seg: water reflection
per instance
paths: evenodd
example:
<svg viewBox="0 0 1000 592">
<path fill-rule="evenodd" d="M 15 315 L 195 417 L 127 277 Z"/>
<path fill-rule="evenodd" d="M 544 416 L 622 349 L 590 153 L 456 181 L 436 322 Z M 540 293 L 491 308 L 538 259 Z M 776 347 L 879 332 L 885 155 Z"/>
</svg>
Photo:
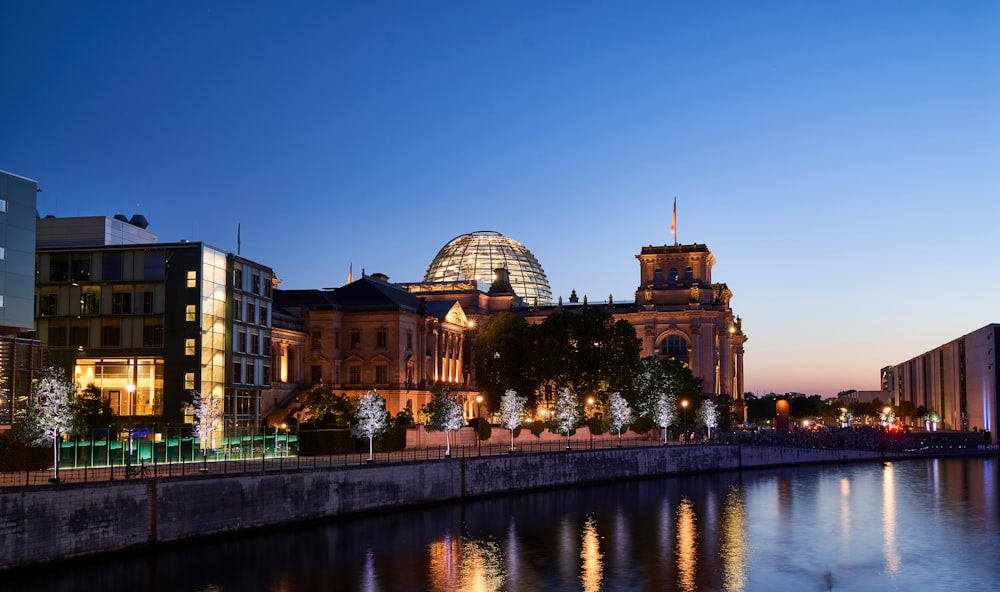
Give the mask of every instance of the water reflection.
<svg viewBox="0 0 1000 592">
<path fill-rule="evenodd" d="M 723 513 L 721 556 L 723 564 L 723 589 L 727 592 L 743 592 L 747 585 L 747 566 L 749 553 L 746 542 L 746 526 L 744 502 L 740 489 L 734 486 L 730 488 L 725 500 L 725 505 Z"/>
<path fill-rule="evenodd" d="M 896 499 L 893 463 L 886 463 L 883 472 L 882 494 L 883 500 L 883 531 L 885 566 L 885 571 L 895 577 L 900 568 L 900 556 L 896 546 Z"/>
<path fill-rule="evenodd" d="M 150 554 L 97 559 L 2 580 L 4 592 L 35 592 L 39 590 L 128 590 L 132 592 L 293 592 L 318 590 L 445 591 L 655 590 L 750 592 L 779 589 L 876 591 L 924 589 L 930 581 L 942 589 L 992 590 L 1000 579 L 1000 565 L 987 559 L 989 551 L 1000 547 L 1000 512 L 996 490 L 1000 460 L 955 460 L 863 464 L 725 473 L 551 491 L 466 502 L 233 539 L 218 543 L 191 544 Z"/>
<path fill-rule="evenodd" d="M 601 588 L 603 573 L 603 555 L 600 550 L 600 539 L 593 516 L 589 516 L 583 528 L 582 543 L 580 554 L 582 565 L 580 578 L 584 592 L 598 592 Z"/>
<path fill-rule="evenodd" d="M 695 512 L 691 501 L 684 497 L 677 508 L 677 543 L 676 550 L 678 581 L 679 588 L 684 592 L 690 592 L 695 590 L 697 559 L 697 533 Z"/>
</svg>

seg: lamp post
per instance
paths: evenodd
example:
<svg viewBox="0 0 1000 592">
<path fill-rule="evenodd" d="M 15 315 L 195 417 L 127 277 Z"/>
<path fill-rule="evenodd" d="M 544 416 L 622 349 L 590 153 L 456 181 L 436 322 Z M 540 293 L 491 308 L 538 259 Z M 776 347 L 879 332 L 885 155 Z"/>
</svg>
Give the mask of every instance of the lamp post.
<svg viewBox="0 0 1000 592">
<path fill-rule="evenodd" d="M 593 449 L 593 424 L 592 420 L 593 416 L 594 397 L 588 397 L 587 402 L 587 411 L 588 427 L 588 431 L 590 435 L 590 448 Z"/>
<path fill-rule="evenodd" d="M 130 383 L 126 385 L 126 390 L 128 394 L 129 402 L 128 442 L 126 462 L 126 478 L 131 477 L 131 461 L 133 441 L 133 427 L 135 400 L 136 385 Z"/>
<path fill-rule="evenodd" d="M 477 450 L 477 455 L 481 455 L 481 406 L 483 399 L 482 395 L 477 395 L 476 399 L 477 405 L 477 423 L 476 428 Z"/>
<path fill-rule="evenodd" d="M 683 427 L 682 432 L 682 437 L 686 440 L 686 410 L 688 406 L 688 401 L 685 399 L 681 401 L 682 411 L 682 423 Z"/>
</svg>

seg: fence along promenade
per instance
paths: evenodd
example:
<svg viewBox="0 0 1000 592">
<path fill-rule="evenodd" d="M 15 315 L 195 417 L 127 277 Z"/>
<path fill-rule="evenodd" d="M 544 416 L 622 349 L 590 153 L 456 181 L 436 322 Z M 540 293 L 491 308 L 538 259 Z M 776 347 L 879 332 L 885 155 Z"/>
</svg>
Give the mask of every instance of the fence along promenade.
<svg viewBox="0 0 1000 592">
<path fill-rule="evenodd" d="M 291 453 L 291 440 L 287 439 L 276 448 L 255 447 L 247 454 L 232 454 L 225 448 L 200 458 L 194 456 L 157 462 L 156 455 L 151 454 L 147 460 L 128 463 L 123 459 L 109 458 L 115 462 L 82 466 L 60 465 L 56 482 L 54 468 L 0 471 L 0 487 L 40 485 L 59 483 L 99 482 L 133 479 L 160 479 L 200 475 L 228 475 L 280 471 L 331 469 L 353 465 L 417 462 L 446 458 L 446 445 L 437 444 L 409 447 L 401 450 L 375 451 L 370 462 L 368 451 L 304 456 Z M 816 432 L 795 431 L 787 434 L 765 431 L 746 431 L 724 432 L 710 439 L 688 444 L 672 439 L 668 445 L 696 446 L 701 443 L 764 447 L 831 449 L 882 450 L 896 455 L 937 456 L 972 454 L 996 454 L 999 447 L 981 432 L 928 432 L 888 435 L 875 428 L 833 429 Z M 654 431 L 646 434 L 630 433 L 628 438 L 610 434 L 564 437 L 534 441 L 520 438 L 515 442 L 515 455 L 559 451 L 663 446 L 664 442 Z M 450 458 L 460 458 L 512 454 L 509 443 L 464 443 L 450 445 Z"/>
</svg>

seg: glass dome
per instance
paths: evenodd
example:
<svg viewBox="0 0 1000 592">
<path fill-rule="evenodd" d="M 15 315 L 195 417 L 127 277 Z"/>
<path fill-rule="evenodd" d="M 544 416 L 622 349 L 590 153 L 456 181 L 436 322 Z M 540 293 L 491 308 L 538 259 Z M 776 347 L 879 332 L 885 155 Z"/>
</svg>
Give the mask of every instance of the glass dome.
<svg viewBox="0 0 1000 592">
<path fill-rule="evenodd" d="M 477 280 L 492 283 L 495 268 L 507 268 L 514 293 L 523 298 L 526 305 L 540 304 L 551 304 L 551 291 L 545 273 L 534 255 L 522 244 L 497 232 L 489 231 L 478 231 L 453 238 L 439 251 L 429 266 L 424 278 L 424 282 L 461 281 Z"/>
</svg>

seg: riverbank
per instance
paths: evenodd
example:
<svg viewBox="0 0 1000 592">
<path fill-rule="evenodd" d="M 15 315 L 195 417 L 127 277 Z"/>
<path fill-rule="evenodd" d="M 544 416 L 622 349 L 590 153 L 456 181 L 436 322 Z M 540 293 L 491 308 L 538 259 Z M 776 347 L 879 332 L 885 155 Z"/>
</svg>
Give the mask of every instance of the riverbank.
<svg viewBox="0 0 1000 592">
<path fill-rule="evenodd" d="M 864 450 L 701 444 L 513 454 L 394 463 L 303 469 L 230 475 L 197 474 L 158 479 L 61 484 L 0 489 L 0 545 L 7 551 L 0 559 L 0 570 L 37 566 L 52 562 L 106 553 L 134 550 L 297 523 L 321 521 L 403 507 L 421 506 L 524 491 L 703 472 L 739 470 L 790 465 L 876 461 L 907 456 Z"/>
</svg>

